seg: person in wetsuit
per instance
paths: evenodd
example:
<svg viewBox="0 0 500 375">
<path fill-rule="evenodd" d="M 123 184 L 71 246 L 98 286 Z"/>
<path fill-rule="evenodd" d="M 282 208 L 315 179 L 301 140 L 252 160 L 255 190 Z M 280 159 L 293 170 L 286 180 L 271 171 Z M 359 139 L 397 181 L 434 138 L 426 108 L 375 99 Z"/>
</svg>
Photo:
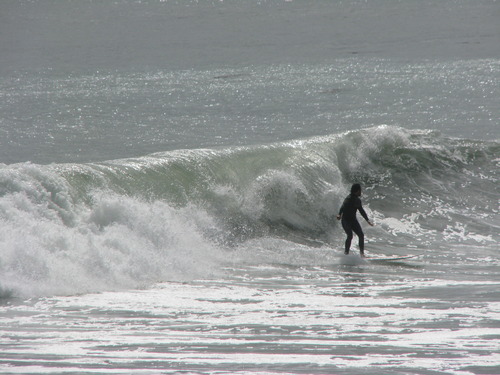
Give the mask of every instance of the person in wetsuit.
<svg viewBox="0 0 500 375">
<path fill-rule="evenodd" d="M 362 217 L 367 221 L 369 225 L 373 226 L 373 223 L 369 220 L 367 215 L 362 206 L 360 198 L 361 194 L 361 184 L 354 184 L 351 188 L 351 194 L 345 198 L 337 216 L 337 220 L 341 220 L 342 226 L 347 235 L 347 238 L 345 242 L 345 254 L 349 254 L 351 244 L 353 237 L 353 231 L 358 237 L 359 241 L 360 255 L 364 258 L 364 234 L 356 216 L 357 211 L 359 211 Z"/>
</svg>

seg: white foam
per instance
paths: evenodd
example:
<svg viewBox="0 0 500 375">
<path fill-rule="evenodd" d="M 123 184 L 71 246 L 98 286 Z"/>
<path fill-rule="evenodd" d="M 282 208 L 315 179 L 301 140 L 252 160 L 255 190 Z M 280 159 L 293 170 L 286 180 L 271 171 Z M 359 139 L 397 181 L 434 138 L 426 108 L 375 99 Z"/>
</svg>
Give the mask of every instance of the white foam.
<svg viewBox="0 0 500 375">
<path fill-rule="evenodd" d="M 62 219 L 53 213 L 49 215 L 23 193 L 16 193 L 2 199 L 1 203 L 3 208 L 0 262 L 0 287 L 5 291 L 10 291 L 15 295 L 28 296 L 83 293 L 95 291 L 142 287 L 158 281 L 173 280 L 184 280 L 199 276 L 207 276 L 214 272 L 213 261 L 220 253 L 201 233 L 212 229 L 211 218 L 201 210 L 190 207 L 175 209 L 160 201 L 149 203 L 138 199 L 107 193 L 101 193 L 95 196 L 95 204 L 91 208 L 80 206 L 74 210 L 75 222 L 73 226 L 66 225 Z"/>
<path fill-rule="evenodd" d="M 350 252 L 350 253 L 346 255 L 344 254 L 340 254 L 336 256 L 336 261 L 341 265 L 354 266 L 366 264 L 368 262 L 364 258 L 360 257 L 360 255 L 356 253 Z"/>
</svg>

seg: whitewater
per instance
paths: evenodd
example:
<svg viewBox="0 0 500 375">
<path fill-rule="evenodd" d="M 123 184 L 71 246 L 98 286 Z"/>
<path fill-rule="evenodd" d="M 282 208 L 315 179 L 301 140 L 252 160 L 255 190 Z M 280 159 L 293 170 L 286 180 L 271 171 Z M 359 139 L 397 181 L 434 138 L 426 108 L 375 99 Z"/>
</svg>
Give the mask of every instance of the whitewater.
<svg viewBox="0 0 500 375">
<path fill-rule="evenodd" d="M 461 375 L 500 374 L 500 188 L 499 100 L 500 94 L 499 1 L 442 0 L 408 1 L 131 1 L 6 1 L 0 7 L 0 374 L 446 374 Z M 352 183 L 362 183 L 364 208 L 376 226 L 367 226 L 361 218 L 368 256 L 416 255 L 396 262 L 360 259 L 356 238 L 349 256 L 343 254 L 345 234 L 335 217 Z"/>
</svg>

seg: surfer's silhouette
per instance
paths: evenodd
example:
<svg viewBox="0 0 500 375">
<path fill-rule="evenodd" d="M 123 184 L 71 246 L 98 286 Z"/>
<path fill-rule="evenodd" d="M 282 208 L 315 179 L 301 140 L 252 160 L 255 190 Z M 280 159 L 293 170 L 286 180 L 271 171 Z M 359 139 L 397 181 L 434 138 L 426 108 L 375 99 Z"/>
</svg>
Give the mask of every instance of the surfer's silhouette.
<svg viewBox="0 0 500 375">
<path fill-rule="evenodd" d="M 351 244 L 353 237 L 353 231 L 358 237 L 359 241 L 360 255 L 364 258 L 364 234 L 356 216 L 357 211 L 359 211 L 362 217 L 367 221 L 369 225 L 373 226 L 373 223 L 369 219 L 364 209 L 363 209 L 360 197 L 362 193 L 360 184 L 353 184 L 351 188 L 351 194 L 345 198 L 337 216 L 337 220 L 341 220 L 342 226 L 347 235 L 347 238 L 345 242 L 345 254 L 349 254 Z"/>
</svg>

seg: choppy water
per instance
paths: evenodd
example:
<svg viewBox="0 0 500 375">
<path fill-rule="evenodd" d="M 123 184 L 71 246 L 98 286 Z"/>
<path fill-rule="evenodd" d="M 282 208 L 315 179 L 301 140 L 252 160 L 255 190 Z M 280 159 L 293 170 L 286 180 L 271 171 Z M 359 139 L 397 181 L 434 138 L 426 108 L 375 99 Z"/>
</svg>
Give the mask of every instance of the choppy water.
<svg viewBox="0 0 500 375">
<path fill-rule="evenodd" d="M 499 123 L 498 3 L 494 1 L 427 1 L 420 3 L 377 0 L 372 2 L 268 1 L 181 2 L 7 1 L 0 4 L 0 234 L 0 374 L 50 373 L 357 374 L 500 374 Z M 344 234 L 334 216 L 353 182 L 364 185 L 363 203 L 376 227 L 364 227 L 368 254 L 413 254 L 419 257 L 396 262 L 372 261 L 342 254 Z"/>
<path fill-rule="evenodd" d="M 157 71 L 144 73 L 112 72 L 62 76 L 52 73 L 23 76 L 10 76 L 3 80 L 2 127 L 3 135 L 0 141 L 0 155 L 4 163 L 31 161 L 40 163 L 61 162 L 101 161 L 176 149 L 259 144 L 329 134 L 385 124 L 412 129 L 432 129 L 458 137 L 478 139 L 497 139 L 498 133 L 499 62 L 493 59 L 467 61 L 406 63 L 377 59 L 352 59 L 338 59 L 330 64 L 280 65 L 221 69 L 204 71 Z"/>
</svg>

